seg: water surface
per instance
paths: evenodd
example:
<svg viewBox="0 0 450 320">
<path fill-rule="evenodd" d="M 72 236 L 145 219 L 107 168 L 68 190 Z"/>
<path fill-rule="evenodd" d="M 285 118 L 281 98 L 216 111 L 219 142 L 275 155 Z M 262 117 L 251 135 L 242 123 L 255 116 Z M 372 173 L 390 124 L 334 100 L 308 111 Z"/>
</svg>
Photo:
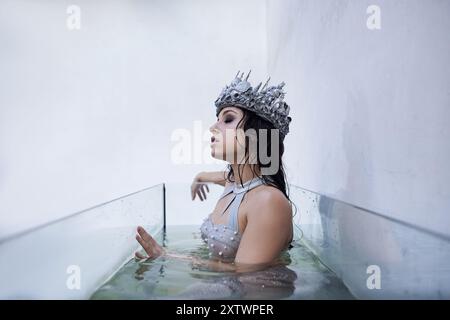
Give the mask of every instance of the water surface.
<svg viewBox="0 0 450 320">
<path fill-rule="evenodd" d="M 335 274 L 323 265 L 301 242 L 297 241 L 291 249 L 282 255 L 280 264 L 261 270 L 243 273 L 225 272 L 217 272 L 191 262 L 170 257 L 159 257 L 153 260 L 142 261 L 130 260 L 93 294 L 91 299 L 353 299 L 352 295 Z M 201 239 L 199 226 L 168 226 L 165 234 L 161 234 L 157 239 L 160 244 L 164 241 L 166 248 L 172 252 L 194 256 L 204 259 L 208 259 L 208 249 Z"/>
</svg>

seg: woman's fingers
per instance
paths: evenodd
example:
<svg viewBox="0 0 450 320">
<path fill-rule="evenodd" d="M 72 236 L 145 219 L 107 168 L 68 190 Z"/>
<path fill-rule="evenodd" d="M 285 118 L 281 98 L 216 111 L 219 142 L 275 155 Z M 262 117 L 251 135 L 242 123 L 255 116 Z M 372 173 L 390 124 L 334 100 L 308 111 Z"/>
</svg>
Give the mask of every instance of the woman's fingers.
<svg viewBox="0 0 450 320">
<path fill-rule="evenodd" d="M 145 231 L 145 229 L 140 226 L 137 229 L 138 233 L 137 237 L 139 237 L 148 249 L 153 253 L 153 251 L 157 249 L 158 251 L 162 248 L 161 247 L 157 242 L 150 234 Z M 137 238 L 140 244 L 141 243 L 139 239 Z M 148 251 L 147 253 L 150 255 L 150 254 Z"/>
<path fill-rule="evenodd" d="M 202 186 L 205 193 L 206 195 L 207 191 L 209 194 L 209 188 L 207 184 L 205 184 Z"/>
<path fill-rule="evenodd" d="M 195 200 L 196 192 L 196 186 L 194 183 L 191 187 L 191 196 L 192 200 Z"/>
<path fill-rule="evenodd" d="M 135 257 L 139 259 L 144 259 L 157 257 L 165 252 L 164 248 L 158 244 L 156 240 L 148 233 L 147 233 L 143 227 L 139 226 L 138 226 L 137 230 L 138 234 L 136 235 L 136 239 L 145 251 L 147 253 L 148 257 L 146 257 L 140 253 L 139 252 L 135 252 Z"/>
<path fill-rule="evenodd" d="M 191 199 L 194 200 L 195 200 L 196 196 L 202 201 L 206 200 L 206 193 L 210 191 L 208 186 L 207 184 L 195 183 L 191 186 Z"/>
<path fill-rule="evenodd" d="M 206 199 L 206 193 L 204 189 L 203 184 L 200 188 L 201 194 L 202 192 L 203 199 L 207 200 Z"/>
<path fill-rule="evenodd" d="M 144 241 L 149 242 L 151 242 L 152 238 L 150 235 L 150 234 L 147 233 L 143 227 L 139 226 L 137 229 L 138 233 Z"/>
<path fill-rule="evenodd" d="M 136 237 L 136 241 L 137 240 L 148 255 L 150 258 L 153 255 L 154 251 L 154 249 L 151 243 L 149 242 L 144 241 L 138 234 Z"/>
<path fill-rule="evenodd" d="M 191 199 L 194 200 L 198 195 L 198 198 L 202 201 L 206 200 L 207 196 L 206 195 L 207 191 L 209 193 L 210 191 L 208 185 L 204 184 L 196 184 L 195 187 L 191 187 Z"/>
<path fill-rule="evenodd" d="M 136 235 L 136 239 L 146 252 L 147 254 L 151 255 L 152 251 L 152 248 L 149 242 L 144 241 L 139 235 Z"/>
<path fill-rule="evenodd" d="M 202 202 L 203 200 L 203 196 L 202 196 L 200 188 L 197 189 L 197 194 L 199 197 Z"/>
<path fill-rule="evenodd" d="M 147 234 L 148 236 L 148 240 L 153 247 L 154 248 L 159 248 L 160 246 L 157 242 L 151 235 Z"/>
<path fill-rule="evenodd" d="M 138 259 L 143 260 L 141 259 L 145 259 L 148 257 L 146 257 L 140 253 L 139 252 L 135 252 L 135 257 Z"/>
</svg>

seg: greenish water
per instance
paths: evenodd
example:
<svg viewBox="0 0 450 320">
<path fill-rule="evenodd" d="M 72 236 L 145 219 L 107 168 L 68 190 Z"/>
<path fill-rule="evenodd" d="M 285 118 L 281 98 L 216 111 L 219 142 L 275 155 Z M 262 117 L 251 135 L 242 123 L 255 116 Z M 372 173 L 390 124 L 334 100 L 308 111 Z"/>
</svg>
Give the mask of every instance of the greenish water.
<svg viewBox="0 0 450 320">
<path fill-rule="evenodd" d="M 353 299 L 351 294 L 335 274 L 319 262 L 315 256 L 300 243 L 294 243 L 294 247 L 282 255 L 282 264 L 261 270 L 243 273 L 223 272 L 216 272 L 201 266 L 195 265 L 191 262 L 169 257 L 160 257 L 154 260 L 140 261 L 133 259 L 129 261 L 92 295 L 91 299 Z M 158 242 L 163 243 L 170 251 L 202 258 L 208 260 L 208 249 L 201 239 L 198 226 L 168 226 L 165 234 L 160 235 Z"/>
</svg>

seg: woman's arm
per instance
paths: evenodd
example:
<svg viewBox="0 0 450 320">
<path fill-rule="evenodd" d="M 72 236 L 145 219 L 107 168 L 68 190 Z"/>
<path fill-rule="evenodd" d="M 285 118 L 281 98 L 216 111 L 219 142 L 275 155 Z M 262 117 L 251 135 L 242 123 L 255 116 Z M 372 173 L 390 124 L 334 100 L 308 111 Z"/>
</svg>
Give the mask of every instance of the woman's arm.
<svg viewBox="0 0 450 320">
<path fill-rule="evenodd" d="M 211 271 L 222 272 L 247 272 L 261 270 L 268 266 L 268 264 L 255 264 L 237 263 L 235 262 L 231 263 L 223 262 L 219 260 L 203 259 L 193 256 L 185 255 L 169 251 L 158 244 L 142 227 L 137 227 L 138 234 L 136 238 L 146 252 L 148 256 L 145 256 L 138 252 L 134 253 L 137 259 L 153 259 L 162 256 L 188 261 L 193 263 L 194 266 L 204 268 Z"/>
<path fill-rule="evenodd" d="M 290 204 L 281 192 L 272 192 L 268 190 L 261 189 L 253 194 L 254 198 L 252 202 L 254 206 L 251 211 L 247 215 L 247 224 L 236 255 L 235 262 L 239 263 L 254 264 L 263 264 L 276 259 L 287 245 L 292 234 L 292 212 Z"/>
<path fill-rule="evenodd" d="M 226 180 L 226 171 L 218 171 L 214 172 L 201 172 L 195 176 L 194 180 L 191 186 L 191 196 L 193 201 L 197 195 L 201 201 L 206 200 L 206 193 L 209 192 L 209 186 L 205 183 L 213 183 L 225 186 L 227 181 Z"/>
<path fill-rule="evenodd" d="M 144 255 L 136 251 L 135 255 L 137 259 L 153 259 L 158 257 L 163 256 L 180 259 L 192 262 L 195 264 L 200 265 L 211 268 L 218 271 L 234 271 L 237 269 L 233 264 L 223 263 L 219 261 L 201 259 L 193 256 L 184 255 L 176 253 L 171 252 L 159 245 L 149 233 L 147 233 L 143 227 L 139 226 L 137 229 L 138 235 L 136 235 L 136 239 L 141 245 L 143 249 L 144 249 L 148 256 L 144 256 Z"/>
<path fill-rule="evenodd" d="M 272 264 L 247 264 L 232 262 L 233 263 L 223 262 L 219 260 L 204 259 L 193 256 L 185 255 L 170 251 L 165 249 L 161 257 L 165 257 L 177 259 L 186 261 L 191 262 L 194 267 L 209 270 L 207 271 L 224 272 L 229 272 L 242 273 L 256 271 L 261 270 Z M 137 259 L 147 259 L 150 257 L 146 257 L 136 252 Z M 273 264 L 275 264 L 275 260 Z"/>
<path fill-rule="evenodd" d="M 175 253 L 169 251 L 165 251 L 164 257 L 167 257 L 184 260 L 192 263 L 194 267 L 199 268 L 206 269 L 210 271 L 223 272 L 235 272 L 239 270 L 239 267 L 232 263 L 220 262 L 222 261 L 207 259 L 203 259 L 193 256 L 186 255 Z"/>
<path fill-rule="evenodd" d="M 226 171 L 217 171 L 213 172 L 200 172 L 196 177 L 198 182 L 210 182 L 221 185 L 221 186 L 225 186 L 226 182 Z"/>
</svg>

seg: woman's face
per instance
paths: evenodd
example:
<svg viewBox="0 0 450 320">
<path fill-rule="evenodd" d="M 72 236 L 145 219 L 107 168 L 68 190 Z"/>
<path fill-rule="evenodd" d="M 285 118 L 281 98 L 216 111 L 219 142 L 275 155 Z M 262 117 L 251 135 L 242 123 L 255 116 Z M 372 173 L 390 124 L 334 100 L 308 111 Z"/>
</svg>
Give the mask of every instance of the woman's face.
<svg viewBox="0 0 450 320">
<path fill-rule="evenodd" d="M 243 117 L 244 113 L 240 108 L 229 106 L 222 109 L 219 114 L 217 120 L 210 128 L 212 134 L 211 141 L 211 154 L 214 158 L 227 161 L 233 163 L 237 161 L 236 155 L 244 150 L 245 136 L 243 136 L 243 130 L 238 130 L 237 126 L 239 122 Z"/>
</svg>

